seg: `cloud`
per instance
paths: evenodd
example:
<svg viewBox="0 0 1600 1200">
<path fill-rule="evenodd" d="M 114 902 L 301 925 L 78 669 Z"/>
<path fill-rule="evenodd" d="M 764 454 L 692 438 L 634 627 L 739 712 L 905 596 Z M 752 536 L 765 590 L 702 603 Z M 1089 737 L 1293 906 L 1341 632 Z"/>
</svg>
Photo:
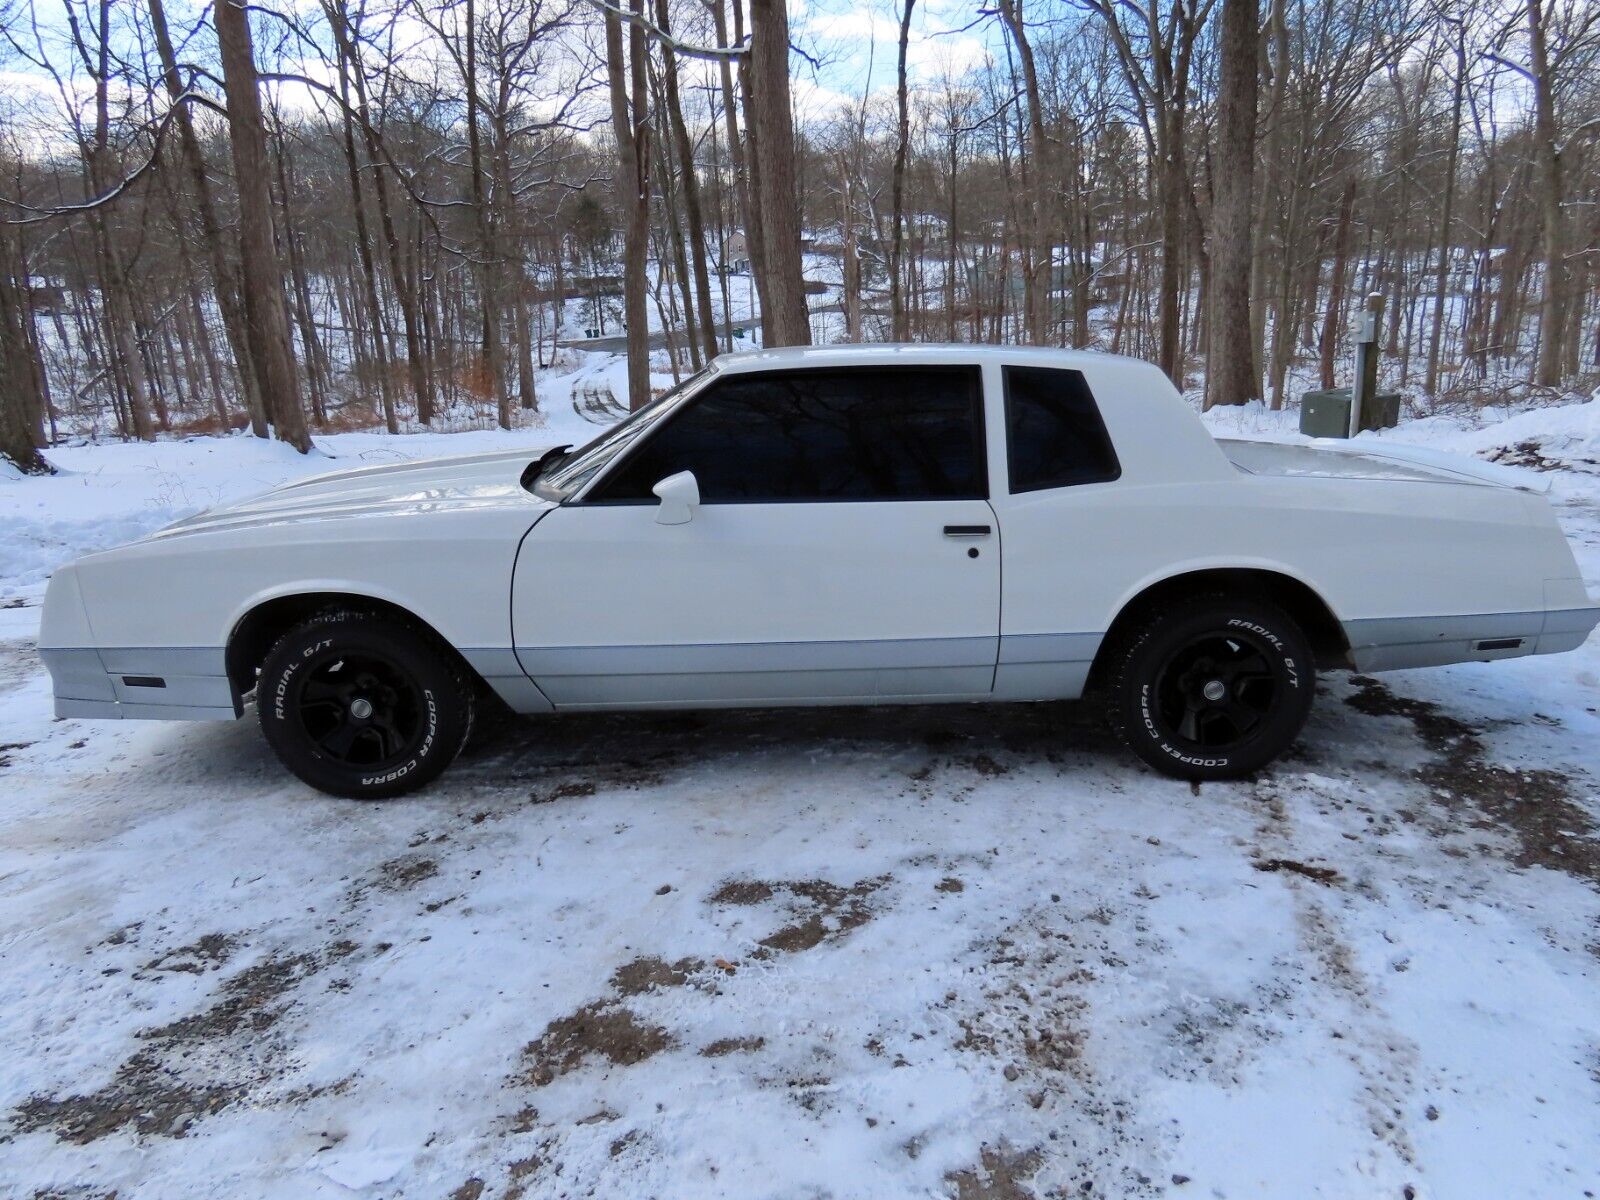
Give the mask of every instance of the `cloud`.
<svg viewBox="0 0 1600 1200">
<path fill-rule="evenodd" d="M 803 21 L 795 22 L 807 46 L 815 49 L 823 64 L 815 81 L 820 90 L 854 97 L 892 87 L 900 22 L 893 5 L 885 3 L 875 7 L 856 6 L 832 9 L 812 5 Z M 991 52 L 983 37 L 987 30 L 983 24 L 970 30 L 964 28 L 972 10 L 954 0 L 930 3 L 925 0 L 914 10 L 907 46 L 907 75 L 913 86 L 931 83 L 950 75 L 959 76 L 992 60 Z M 945 19 L 948 12 L 960 25 Z"/>
</svg>

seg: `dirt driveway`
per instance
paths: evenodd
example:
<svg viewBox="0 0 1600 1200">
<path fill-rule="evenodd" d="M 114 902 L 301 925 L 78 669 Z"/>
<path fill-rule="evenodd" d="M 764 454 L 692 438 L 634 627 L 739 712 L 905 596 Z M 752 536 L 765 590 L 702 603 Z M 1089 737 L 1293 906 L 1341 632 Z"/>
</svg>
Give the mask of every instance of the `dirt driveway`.
<svg viewBox="0 0 1600 1200">
<path fill-rule="evenodd" d="M 383 806 L 334 801 L 285 781 L 249 722 L 188 728 L 18 720 L 0 764 L 0 1195 L 29 1197 L 516 1197 L 1539 1196 L 1600 1194 L 1600 879 L 1596 744 L 1578 676 L 1552 694 L 1536 663 L 1368 679 L 1333 676 L 1297 754 L 1253 783 L 1195 788 L 1150 776 L 1111 743 L 1091 710 L 1071 705 L 598 717 L 494 722 L 440 787 Z M 0 644 L 0 717 L 47 710 L 47 684 L 17 640 Z"/>
</svg>

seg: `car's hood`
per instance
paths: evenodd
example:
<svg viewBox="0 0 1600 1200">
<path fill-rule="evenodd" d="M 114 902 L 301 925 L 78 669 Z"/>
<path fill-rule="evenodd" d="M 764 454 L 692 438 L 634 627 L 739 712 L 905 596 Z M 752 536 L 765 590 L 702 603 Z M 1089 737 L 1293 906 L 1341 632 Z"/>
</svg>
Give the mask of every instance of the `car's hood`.
<svg viewBox="0 0 1600 1200">
<path fill-rule="evenodd" d="M 521 487 L 522 470 L 538 457 L 539 450 L 529 449 L 436 459 L 339 471 L 298 480 L 231 504 L 219 506 L 177 522 L 156 534 L 157 538 L 207 531 L 292 522 L 419 514 L 444 510 L 517 507 L 534 513 L 550 505 Z"/>
</svg>

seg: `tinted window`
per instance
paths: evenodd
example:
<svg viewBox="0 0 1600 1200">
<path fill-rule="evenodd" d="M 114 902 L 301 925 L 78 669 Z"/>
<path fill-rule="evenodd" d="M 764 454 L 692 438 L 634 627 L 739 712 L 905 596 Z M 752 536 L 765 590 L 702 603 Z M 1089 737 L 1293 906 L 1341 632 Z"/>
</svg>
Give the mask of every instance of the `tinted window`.
<svg viewBox="0 0 1600 1200">
<path fill-rule="evenodd" d="M 709 377 L 714 368 L 708 367 L 637 410 L 581 448 L 569 454 L 538 477 L 536 487 L 552 498 L 562 498 L 580 489 L 612 460 L 622 454 L 656 422 L 665 418 L 673 409 L 695 393 Z"/>
<path fill-rule="evenodd" d="M 1006 395 L 1010 491 L 1014 493 L 1113 480 L 1119 476 L 1120 468 L 1097 407 L 1081 371 L 1026 367 L 1005 367 L 1004 372 Z"/>
<path fill-rule="evenodd" d="M 703 502 L 984 498 L 986 494 L 979 374 L 975 368 L 813 370 L 724 376 L 656 428 L 590 498 L 601 501 L 654 501 L 652 487 L 667 476 L 687 469 L 695 474 Z"/>
</svg>

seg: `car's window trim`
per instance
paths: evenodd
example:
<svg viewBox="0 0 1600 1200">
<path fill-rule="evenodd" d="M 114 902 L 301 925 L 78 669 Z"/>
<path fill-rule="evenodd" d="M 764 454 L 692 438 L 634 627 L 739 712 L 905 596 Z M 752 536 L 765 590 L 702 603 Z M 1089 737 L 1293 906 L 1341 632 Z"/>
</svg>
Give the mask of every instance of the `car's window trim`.
<svg viewBox="0 0 1600 1200">
<path fill-rule="evenodd" d="M 1001 368 L 1001 399 L 1006 457 L 1006 483 L 1008 495 L 1015 496 L 1108 484 L 1118 481 L 1122 475 L 1122 467 L 1116 445 L 1106 424 L 1099 400 L 1085 372 L 1078 368 L 1018 363 L 1002 363 Z M 1042 483 L 1018 487 L 1015 477 L 1016 463 L 1012 443 L 1013 437 L 1011 373 L 1017 370 L 1050 371 L 1078 375 L 1087 394 L 1091 410 L 1110 456 L 1111 468 L 1108 473 L 1096 477 L 1056 483 Z"/>
<path fill-rule="evenodd" d="M 877 364 L 857 366 L 816 366 L 720 372 L 716 381 L 829 374 L 874 375 L 901 374 L 918 371 L 948 371 L 968 376 L 977 405 L 972 420 L 975 437 L 976 494 L 956 496 L 784 497 L 759 499 L 701 500 L 702 505 L 718 507 L 801 504 L 920 503 L 990 501 L 993 492 L 988 463 L 987 426 L 987 398 L 982 367 L 975 363 L 935 363 L 931 364 Z M 591 494 L 655 438 L 702 401 L 712 385 L 710 380 L 657 421 L 648 433 L 611 462 L 577 494 L 563 503 L 594 507 L 656 507 L 660 501 L 653 499 L 590 499 Z"/>
<path fill-rule="evenodd" d="M 554 469 L 558 470 L 579 459 L 619 431 L 622 426 L 635 419 L 642 419 L 650 406 L 668 406 L 666 412 L 651 419 L 651 424 L 670 419 L 673 411 L 689 404 L 721 373 L 721 366 L 714 360 L 700 371 L 682 380 L 660 396 L 653 399 L 647 406 L 629 413 L 619 421 L 603 430 L 577 450 L 569 452 Z M 592 476 L 580 486 L 567 493 L 542 483 L 542 475 L 533 481 L 533 495 L 562 504 L 572 503 L 591 489 L 616 463 L 603 464 L 596 476 Z M 623 451 L 624 458 L 634 448 Z"/>
</svg>

